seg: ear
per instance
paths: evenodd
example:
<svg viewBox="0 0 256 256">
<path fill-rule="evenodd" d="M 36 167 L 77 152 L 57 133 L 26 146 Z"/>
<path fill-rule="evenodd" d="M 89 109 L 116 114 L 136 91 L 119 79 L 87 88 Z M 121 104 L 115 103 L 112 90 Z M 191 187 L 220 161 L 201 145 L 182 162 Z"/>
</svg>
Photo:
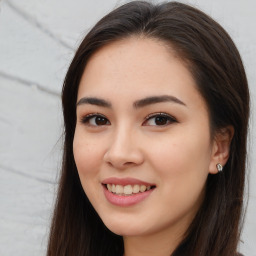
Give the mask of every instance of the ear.
<svg viewBox="0 0 256 256">
<path fill-rule="evenodd" d="M 218 171 L 216 166 L 219 162 L 224 168 L 224 166 L 228 160 L 230 151 L 230 144 L 232 140 L 234 134 L 234 130 L 233 126 L 228 126 L 224 128 L 223 128 L 219 131 L 215 135 L 212 147 L 212 151 L 211 160 L 209 168 L 209 173 L 214 174 L 218 173 Z"/>
</svg>

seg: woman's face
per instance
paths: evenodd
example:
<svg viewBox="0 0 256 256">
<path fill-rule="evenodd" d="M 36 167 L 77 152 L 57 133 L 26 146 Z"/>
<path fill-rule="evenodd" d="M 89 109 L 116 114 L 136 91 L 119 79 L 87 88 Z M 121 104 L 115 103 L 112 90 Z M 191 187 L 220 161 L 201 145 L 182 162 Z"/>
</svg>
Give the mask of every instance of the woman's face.
<svg viewBox="0 0 256 256">
<path fill-rule="evenodd" d="M 96 52 L 90 59 L 84 71 L 79 87 L 77 102 L 77 121 L 73 145 L 74 156 L 82 186 L 91 203 L 107 227 L 115 233 L 125 236 L 140 236 L 152 234 L 166 234 L 176 232 L 179 236 L 185 231 L 198 209 L 204 196 L 204 188 L 211 165 L 215 165 L 212 155 L 214 145 L 210 137 L 209 118 L 205 102 L 197 90 L 195 82 L 185 65 L 177 58 L 173 52 L 161 43 L 152 39 L 130 38 L 107 45 Z"/>
</svg>

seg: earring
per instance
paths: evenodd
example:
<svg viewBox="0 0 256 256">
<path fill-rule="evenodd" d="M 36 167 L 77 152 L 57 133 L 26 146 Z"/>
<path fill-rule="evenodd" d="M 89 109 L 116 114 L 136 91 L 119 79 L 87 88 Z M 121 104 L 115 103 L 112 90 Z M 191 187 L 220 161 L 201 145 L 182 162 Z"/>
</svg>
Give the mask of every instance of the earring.
<svg viewBox="0 0 256 256">
<path fill-rule="evenodd" d="M 219 163 L 216 165 L 218 172 L 222 172 L 223 168 L 223 166 Z"/>
</svg>

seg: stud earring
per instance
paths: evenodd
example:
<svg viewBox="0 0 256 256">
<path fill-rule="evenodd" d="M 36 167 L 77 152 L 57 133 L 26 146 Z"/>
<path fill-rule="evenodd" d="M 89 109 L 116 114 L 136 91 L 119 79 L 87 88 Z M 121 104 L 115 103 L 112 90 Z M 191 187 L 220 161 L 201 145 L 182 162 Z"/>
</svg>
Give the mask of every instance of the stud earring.
<svg viewBox="0 0 256 256">
<path fill-rule="evenodd" d="M 219 163 L 216 165 L 218 172 L 222 172 L 223 170 L 223 166 Z"/>
</svg>

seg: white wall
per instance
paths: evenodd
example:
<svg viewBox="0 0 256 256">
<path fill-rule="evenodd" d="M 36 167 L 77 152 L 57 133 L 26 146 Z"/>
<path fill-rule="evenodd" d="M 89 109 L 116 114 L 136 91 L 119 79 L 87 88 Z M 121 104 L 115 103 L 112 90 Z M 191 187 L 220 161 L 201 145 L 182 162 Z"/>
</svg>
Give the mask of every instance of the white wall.
<svg viewBox="0 0 256 256">
<path fill-rule="evenodd" d="M 0 146 L 0 256 L 32 256 L 45 254 L 49 225 L 57 179 L 58 170 L 60 165 L 62 123 L 60 95 L 63 78 L 75 49 L 84 35 L 98 19 L 123 1 L 111 0 L 78 0 L 74 1 L 64 0 L 43 0 L 39 1 L 31 0 L 0 0 Z M 247 73 L 251 90 L 253 112 L 251 121 L 250 150 L 249 165 L 251 172 L 249 179 L 251 183 L 249 197 L 249 203 L 241 249 L 246 256 L 256 256 L 256 250 L 256 174 L 255 141 L 256 133 L 255 124 L 256 74 L 255 70 L 256 62 L 256 2 L 252 0 L 214 0 L 188 0 L 187 3 L 191 3 L 205 11 L 219 21 L 230 34 L 237 45 L 243 58 Z"/>
</svg>

